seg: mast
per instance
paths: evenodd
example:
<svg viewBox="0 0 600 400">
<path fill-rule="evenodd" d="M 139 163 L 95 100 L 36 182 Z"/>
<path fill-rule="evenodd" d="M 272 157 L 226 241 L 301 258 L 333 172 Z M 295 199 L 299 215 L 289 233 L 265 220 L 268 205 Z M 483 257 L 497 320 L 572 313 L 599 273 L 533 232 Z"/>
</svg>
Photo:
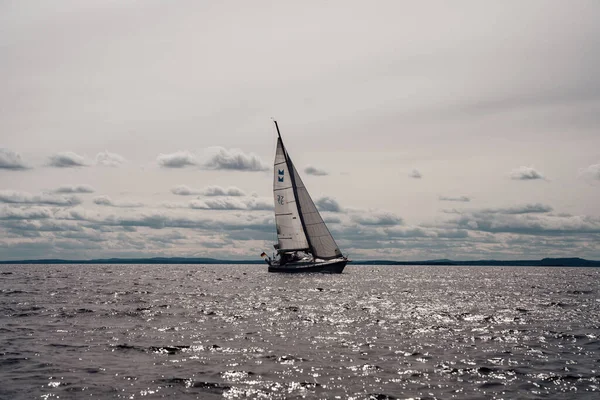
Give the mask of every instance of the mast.
<svg viewBox="0 0 600 400">
<path fill-rule="evenodd" d="M 286 149 L 283 143 L 277 121 L 273 120 L 275 124 L 278 135 L 279 140 L 281 143 L 286 164 L 292 184 L 292 188 L 301 224 L 303 230 L 310 250 L 313 255 L 315 254 L 311 240 L 306 229 L 304 218 L 302 212 L 301 205 L 298 199 L 298 196 L 295 178 L 293 171 L 293 164 L 292 164 Z"/>
<path fill-rule="evenodd" d="M 278 134 L 279 140 L 281 140 L 282 141 L 281 136 L 277 121 L 275 120 L 273 120 L 276 127 L 277 132 Z M 287 156 L 286 156 L 285 156 L 285 152 L 284 151 L 284 156 L 286 157 L 286 161 L 287 160 Z M 283 146 L 283 142 L 282 142 L 282 146 Z"/>
</svg>

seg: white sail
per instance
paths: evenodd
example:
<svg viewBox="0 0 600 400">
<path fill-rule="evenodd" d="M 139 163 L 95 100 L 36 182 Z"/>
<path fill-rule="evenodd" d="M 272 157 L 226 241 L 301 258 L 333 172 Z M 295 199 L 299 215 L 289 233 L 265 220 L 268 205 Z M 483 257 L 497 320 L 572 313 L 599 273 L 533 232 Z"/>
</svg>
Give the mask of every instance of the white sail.
<svg viewBox="0 0 600 400">
<path fill-rule="evenodd" d="M 288 160 L 294 176 L 294 182 L 296 189 L 297 200 L 304 230 L 312 253 L 315 258 L 328 259 L 336 258 L 342 256 L 342 254 L 318 211 L 297 171 L 290 160 Z"/>
<path fill-rule="evenodd" d="M 310 249 L 300 218 L 289 169 L 287 164 L 286 155 L 281 139 L 278 139 L 274 167 L 274 181 L 273 185 L 274 193 L 275 215 L 276 224 L 279 247 L 279 251 L 304 250 Z"/>
</svg>

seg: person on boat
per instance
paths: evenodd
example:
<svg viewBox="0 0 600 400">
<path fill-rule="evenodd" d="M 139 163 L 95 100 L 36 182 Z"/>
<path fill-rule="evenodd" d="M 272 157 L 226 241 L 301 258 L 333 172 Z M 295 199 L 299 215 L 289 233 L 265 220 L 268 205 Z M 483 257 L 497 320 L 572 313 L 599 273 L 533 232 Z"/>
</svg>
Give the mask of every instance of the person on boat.
<svg viewBox="0 0 600 400">
<path fill-rule="evenodd" d="M 265 260 L 265 262 L 269 265 L 271 265 L 271 258 L 264 252 L 262 252 L 261 255 Z"/>
<path fill-rule="evenodd" d="M 284 252 L 280 253 L 280 259 L 279 263 L 280 265 L 284 265 L 288 263 L 289 262 L 293 261 L 293 260 L 290 253 L 287 253 Z"/>
</svg>

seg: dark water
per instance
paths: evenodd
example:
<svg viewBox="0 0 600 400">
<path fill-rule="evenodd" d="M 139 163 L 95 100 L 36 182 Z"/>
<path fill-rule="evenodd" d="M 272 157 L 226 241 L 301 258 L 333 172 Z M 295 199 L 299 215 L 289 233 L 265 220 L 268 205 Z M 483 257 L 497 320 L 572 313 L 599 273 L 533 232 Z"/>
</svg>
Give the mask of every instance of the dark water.
<svg viewBox="0 0 600 400">
<path fill-rule="evenodd" d="M 378 399 L 411 398 L 476 399 L 487 398 L 600 398 L 600 269 L 583 268 L 380 266 L 349 266 L 342 275 L 291 275 L 267 274 L 265 266 L 186 265 L 0 265 L 0 399 L 163 398 L 269 398 Z"/>
</svg>

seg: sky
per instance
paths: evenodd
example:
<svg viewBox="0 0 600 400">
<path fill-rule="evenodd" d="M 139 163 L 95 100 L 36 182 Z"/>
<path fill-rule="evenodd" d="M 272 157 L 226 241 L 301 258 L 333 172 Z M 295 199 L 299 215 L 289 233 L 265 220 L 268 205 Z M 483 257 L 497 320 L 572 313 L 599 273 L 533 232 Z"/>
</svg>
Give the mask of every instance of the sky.
<svg viewBox="0 0 600 400">
<path fill-rule="evenodd" d="M 600 260 L 600 2 L 594 0 L 460 1 L 195 1 L 59 0 L 51 2 L 3 1 L 0 7 L 0 260 L 52 258 L 78 259 L 116 257 L 212 257 L 224 259 L 254 259 L 263 251 L 271 252 L 275 237 L 272 185 L 273 162 L 277 137 L 272 118 L 277 118 L 287 150 L 343 253 L 356 260 L 521 259 L 576 256 Z"/>
</svg>

